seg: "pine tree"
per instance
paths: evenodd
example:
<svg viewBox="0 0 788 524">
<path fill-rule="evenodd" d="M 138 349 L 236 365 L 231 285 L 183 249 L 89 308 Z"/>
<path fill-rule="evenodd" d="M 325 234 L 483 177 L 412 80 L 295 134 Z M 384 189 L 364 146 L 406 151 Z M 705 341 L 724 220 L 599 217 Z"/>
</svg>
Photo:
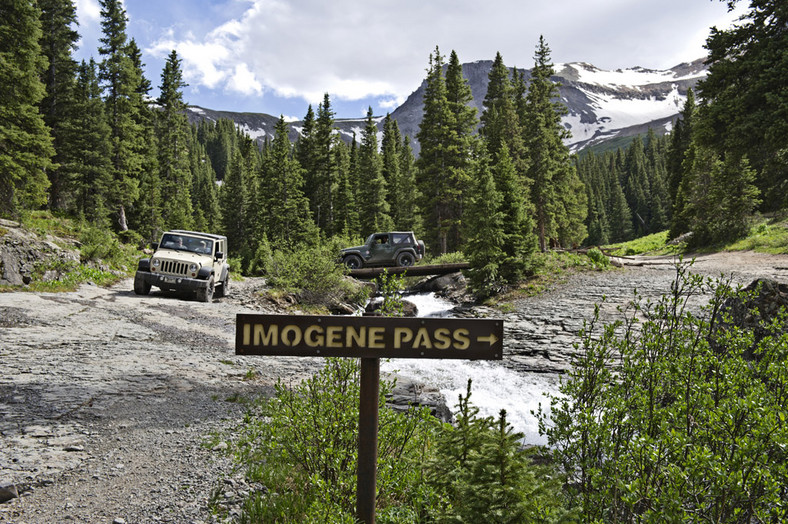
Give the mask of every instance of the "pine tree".
<svg viewBox="0 0 788 524">
<path fill-rule="evenodd" d="M 225 178 L 219 193 L 219 206 L 221 211 L 222 231 L 227 238 L 230 253 L 234 256 L 240 256 L 247 237 L 247 224 L 246 209 L 244 205 L 238 205 L 247 201 L 247 182 L 250 174 L 246 172 L 246 165 L 240 150 L 235 148 L 227 169 Z"/>
<path fill-rule="evenodd" d="M 399 149 L 401 146 L 401 136 L 397 122 L 391 118 L 391 114 L 387 114 L 383 122 L 383 132 L 381 142 L 381 153 L 382 175 L 386 183 L 388 204 L 391 211 L 392 222 L 395 229 L 402 229 L 398 221 L 398 215 L 399 195 L 397 191 L 400 185 L 400 168 Z"/>
<path fill-rule="evenodd" d="M 536 227 L 540 250 L 546 251 L 551 237 L 557 243 L 578 243 L 584 239 L 582 229 L 586 214 L 585 203 L 580 197 L 585 193 L 574 169 L 568 148 L 562 142 L 568 133 L 561 123 L 561 118 L 566 112 L 565 106 L 558 100 L 558 85 L 551 80 L 554 72 L 550 57 L 550 49 L 541 35 L 535 54 L 535 62 L 521 120 L 523 124 L 529 163 L 526 176 L 531 183 L 531 197 L 534 207 Z"/>
<path fill-rule="evenodd" d="M 422 237 L 420 215 L 417 203 L 421 200 L 416 185 L 416 174 L 415 159 L 408 135 L 404 136 L 403 141 L 399 149 L 399 177 L 397 185 L 393 190 L 396 194 L 396 207 L 394 214 L 397 226 L 408 231 L 417 231 L 419 237 Z"/>
<path fill-rule="evenodd" d="M 161 182 L 163 217 L 167 228 L 188 229 L 192 228 L 192 175 L 190 167 L 189 150 L 190 142 L 188 122 L 185 113 L 186 105 L 183 100 L 182 90 L 187 84 L 182 80 L 181 61 L 174 50 L 168 56 L 161 76 L 160 95 L 158 99 L 159 110 L 156 120 L 156 134 L 158 141 L 158 154 L 159 176 Z"/>
<path fill-rule="evenodd" d="M 512 83 L 509 69 L 505 66 L 501 54 L 497 53 L 488 76 L 489 80 L 488 88 L 484 101 L 484 110 L 481 116 L 481 126 L 479 133 L 486 142 L 486 146 L 491 157 L 497 155 L 501 148 L 505 144 L 518 172 L 523 177 L 527 166 L 526 152 L 523 137 L 523 115 L 518 115 L 518 104 L 515 98 L 516 91 Z"/>
<path fill-rule="evenodd" d="M 315 161 L 314 157 L 315 141 L 315 115 L 311 103 L 303 120 L 300 132 L 294 147 L 294 152 L 295 158 L 303 170 L 304 186 L 304 192 L 309 201 L 313 216 L 316 223 L 320 224 L 322 221 L 320 217 L 321 212 L 319 199 L 318 195 L 320 191 L 317 173 L 315 171 Z"/>
<path fill-rule="evenodd" d="M 486 150 L 482 144 L 475 165 L 476 169 L 474 175 L 476 185 L 469 199 L 467 222 L 468 232 L 468 239 L 465 251 L 471 266 L 469 274 L 470 287 L 477 296 L 486 297 L 498 292 L 502 286 L 501 266 L 508 257 L 504 251 L 506 246 L 505 231 L 508 226 L 505 215 L 501 210 L 503 199 L 501 192 L 497 189 Z"/>
<path fill-rule="evenodd" d="M 699 84 L 701 102 L 697 117 L 697 139 L 701 145 L 714 149 L 726 163 L 729 154 L 733 156 L 734 162 L 746 156 L 757 175 L 756 182 L 763 196 L 765 209 L 776 209 L 788 204 L 788 97 L 784 88 L 788 83 L 788 30 L 788 11 L 784 0 L 758 0 L 750 2 L 750 9 L 739 22 L 727 30 L 712 29 L 705 46 L 709 53 L 709 74 Z M 731 9 L 739 0 L 728 0 Z"/>
<path fill-rule="evenodd" d="M 500 210 L 504 218 L 503 247 L 504 256 L 501 260 L 499 270 L 501 281 L 507 284 L 514 285 L 523 278 L 532 265 L 532 257 L 536 249 L 536 238 L 534 234 L 534 225 L 527 191 L 523 191 L 522 180 L 518 174 L 513 160 L 509 155 L 508 146 L 504 143 L 499 151 L 494 157 L 493 174 L 497 189 L 502 195 Z"/>
<path fill-rule="evenodd" d="M 315 125 L 312 156 L 313 160 L 312 169 L 314 177 L 315 192 L 312 196 L 313 215 L 316 208 L 317 225 L 328 235 L 332 235 L 337 231 L 334 225 L 335 215 L 335 197 L 338 181 L 338 174 L 332 153 L 332 148 L 336 142 L 333 137 L 334 131 L 334 113 L 331 107 L 329 96 L 326 92 L 322 103 L 318 105 L 317 119 Z M 309 188 L 309 182 L 305 185 Z"/>
<path fill-rule="evenodd" d="M 449 195 L 452 201 L 451 210 L 452 220 L 454 225 L 448 239 L 447 251 L 453 251 L 461 249 L 464 243 L 463 232 L 464 203 L 471 181 L 471 169 L 472 155 L 476 141 L 475 130 L 478 120 L 476 108 L 472 106 L 473 96 L 468 82 L 463 75 L 462 66 L 456 52 L 452 49 L 446 69 L 446 96 L 454 127 L 450 136 L 452 143 L 449 148 L 451 164 L 449 168 Z"/>
<path fill-rule="evenodd" d="M 417 164 L 417 185 L 421 199 L 419 206 L 422 212 L 425 238 L 431 249 L 444 253 L 461 249 L 463 244 L 463 200 L 470 184 L 470 174 L 473 143 L 473 134 L 476 122 L 476 110 L 468 105 L 472 99 L 469 86 L 462 73 L 462 68 L 456 53 L 452 51 L 449 63 L 446 67 L 446 77 L 443 76 L 444 58 L 437 47 L 431 56 L 424 99 L 424 114 L 417 137 L 421 146 L 421 152 Z"/>
<path fill-rule="evenodd" d="M 317 229 L 311 217 L 308 201 L 303 192 L 303 175 L 300 165 L 293 155 L 293 148 L 288 136 L 288 129 L 284 118 L 280 117 L 275 129 L 275 137 L 269 150 L 263 178 L 264 182 L 260 193 L 265 199 L 266 216 L 264 220 L 266 237 L 272 244 L 293 247 L 300 243 L 313 241 L 317 235 Z"/>
<path fill-rule="evenodd" d="M 359 195 L 358 204 L 362 231 L 364 235 L 379 231 L 391 229 L 392 225 L 389 213 L 390 209 L 386 198 L 387 194 L 386 182 L 383 176 L 381 159 L 378 151 L 377 132 L 377 127 L 373 119 L 371 106 L 367 114 L 365 126 L 362 134 L 358 160 L 359 178 Z"/>
<path fill-rule="evenodd" d="M 74 119 L 69 119 L 62 123 L 64 133 L 71 138 L 62 145 L 60 152 L 62 160 L 62 174 L 68 185 L 65 192 L 73 196 L 73 203 L 69 210 L 97 226 L 108 227 L 110 223 L 110 194 L 112 190 L 112 167 L 110 161 L 109 125 L 106 118 L 97 75 L 97 66 L 92 58 L 88 63 L 82 61 L 78 68 L 78 75 L 74 93 Z"/>
<path fill-rule="evenodd" d="M 199 142 L 196 130 L 193 126 L 191 135 L 190 158 L 190 167 L 192 183 L 191 193 L 193 201 L 193 207 L 194 226 L 196 230 L 210 232 L 219 230 L 220 222 L 218 218 L 220 213 L 218 199 L 218 190 L 215 182 L 216 178 L 204 145 Z"/>
<path fill-rule="evenodd" d="M 138 90 L 143 84 L 142 69 L 136 66 L 129 52 L 129 45 L 126 32 L 127 16 L 120 0 L 100 0 L 103 32 L 99 54 L 104 57 L 101 62 L 99 78 L 102 82 L 105 94 L 106 112 L 110 127 L 111 149 L 110 158 L 112 164 L 115 190 L 112 195 L 120 231 L 128 230 L 126 211 L 138 198 L 140 181 L 143 170 L 145 145 L 144 140 L 144 128 L 139 124 L 140 114 L 143 109 L 143 100 Z"/>
<path fill-rule="evenodd" d="M 16 0 L 0 4 L 0 145 L 0 216 L 17 216 L 23 209 L 36 209 L 46 204 L 49 181 L 47 175 L 48 170 L 54 167 L 51 160 L 55 153 L 49 131 L 38 109 L 40 103 L 45 95 L 45 87 L 40 79 L 47 65 L 46 57 L 42 54 L 40 44 L 41 34 L 40 13 L 34 3 Z"/>
<path fill-rule="evenodd" d="M 50 183 L 49 194 L 49 206 L 54 209 L 67 209 L 71 197 L 67 190 L 70 181 L 62 166 L 69 160 L 64 154 L 70 140 L 75 138 L 71 132 L 75 130 L 72 120 L 80 118 L 75 112 L 74 88 L 76 83 L 77 64 L 72 55 L 80 36 L 73 28 L 77 22 L 75 5 L 69 0 L 39 0 L 38 5 L 41 10 L 42 35 L 40 43 L 42 51 L 49 62 L 43 76 L 43 81 L 46 86 L 46 95 L 41 103 L 41 111 L 46 125 L 50 128 L 55 150 L 54 162 L 59 166 L 48 171 Z"/>
<path fill-rule="evenodd" d="M 337 185 L 333 225 L 334 233 L 344 236 L 348 236 L 358 233 L 360 226 L 352 176 L 350 154 L 349 147 L 344 144 L 337 135 L 332 151 L 333 161 L 337 175 Z"/>
<path fill-rule="evenodd" d="M 133 38 L 127 46 L 127 52 L 132 66 L 129 80 L 134 87 L 130 99 L 132 111 L 130 113 L 132 120 L 140 132 L 133 144 L 134 157 L 139 163 L 139 197 L 134 203 L 129 214 L 129 222 L 133 229 L 152 241 L 157 240 L 165 226 L 164 221 L 162 200 L 166 197 L 163 193 L 158 163 L 158 145 L 155 127 L 156 112 L 147 105 L 150 97 L 151 84 L 143 74 L 144 65 L 142 61 L 142 53 Z"/>
</svg>

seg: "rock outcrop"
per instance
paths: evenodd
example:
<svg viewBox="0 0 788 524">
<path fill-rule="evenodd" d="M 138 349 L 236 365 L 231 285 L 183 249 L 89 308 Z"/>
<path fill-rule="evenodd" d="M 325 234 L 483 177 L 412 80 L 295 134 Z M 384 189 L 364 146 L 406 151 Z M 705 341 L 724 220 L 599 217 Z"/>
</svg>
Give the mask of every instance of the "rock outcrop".
<svg viewBox="0 0 788 524">
<path fill-rule="evenodd" d="M 78 252 L 60 245 L 68 245 L 68 241 L 58 239 L 48 236 L 42 239 L 31 232 L 21 227 L 19 223 L 0 219 L 0 285 L 18 286 L 27 285 L 35 278 L 39 278 L 44 281 L 55 280 L 60 277 L 60 271 L 56 268 L 65 268 L 69 262 L 79 262 Z"/>
</svg>

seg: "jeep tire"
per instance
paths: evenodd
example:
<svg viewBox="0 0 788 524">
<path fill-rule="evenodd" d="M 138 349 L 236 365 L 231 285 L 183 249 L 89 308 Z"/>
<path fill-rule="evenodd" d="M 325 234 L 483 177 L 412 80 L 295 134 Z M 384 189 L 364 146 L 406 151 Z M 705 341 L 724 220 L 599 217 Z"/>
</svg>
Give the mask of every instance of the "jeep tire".
<svg viewBox="0 0 788 524">
<path fill-rule="evenodd" d="M 407 267 L 411 266 L 415 263 L 415 259 L 414 255 L 410 252 L 403 252 L 397 255 L 396 261 L 396 265 L 402 267 Z"/>
<path fill-rule="evenodd" d="M 212 301 L 214 292 L 214 277 L 210 276 L 208 280 L 208 285 L 204 288 L 198 290 L 197 295 L 198 300 L 202 302 L 206 302 L 210 303 Z"/>
<path fill-rule="evenodd" d="M 363 261 L 358 255 L 352 254 L 345 257 L 343 261 L 346 267 L 351 270 L 360 269 L 363 267 Z"/>
<path fill-rule="evenodd" d="M 148 295 L 152 286 L 146 282 L 143 276 L 136 272 L 134 280 L 134 290 L 135 294 L 140 295 Z"/>
<path fill-rule="evenodd" d="M 215 289 L 215 296 L 219 298 L 225 297 L 229 296 L 229 271 L 226 276 L 224 281 L 219 285 L 219 287 Z"/>
</svg>

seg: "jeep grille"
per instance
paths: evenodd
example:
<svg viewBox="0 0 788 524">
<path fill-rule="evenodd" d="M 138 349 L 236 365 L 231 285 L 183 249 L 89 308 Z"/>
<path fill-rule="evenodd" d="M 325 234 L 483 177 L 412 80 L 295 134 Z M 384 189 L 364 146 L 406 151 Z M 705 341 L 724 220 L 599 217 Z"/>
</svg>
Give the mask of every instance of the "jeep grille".
<svg viewBox="0 0 788 524">
<path fill-rule="evenodd" d="M 188 268 L 189 264 L 183 262 L 167 260 L 162 260 L 159 269 L 159 273 L 165 273 L 175 275 L 186 276 L 188 272 Z"/>
</svg>

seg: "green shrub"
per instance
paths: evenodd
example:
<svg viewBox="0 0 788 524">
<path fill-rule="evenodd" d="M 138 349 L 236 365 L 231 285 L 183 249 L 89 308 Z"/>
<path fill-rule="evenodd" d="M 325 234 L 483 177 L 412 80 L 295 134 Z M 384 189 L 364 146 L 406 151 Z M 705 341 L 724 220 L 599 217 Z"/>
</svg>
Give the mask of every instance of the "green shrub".
<svg viewBox="0 0 788 524">
<path fill-rule="evenodd" d="M 463 252 L 458 251 L 449 253 L 441 254 L 433 258 L 429 256 L 425 257 L 425 263 L 430 264 L 446 264 L 463 263 L 468 262 L 467 258 Z"/>
<path fill-rule="evenodd" d="M 608 267 L 610 263 L 608 257 L 597 248 L 590 248 L 587 253 L 588 258 L 591 260 L 595 267 L 604 268 Z"/>
<path fill-rule="evenodd" d="M 734 327 L 725 301 L 742 295 L 727 284 L 688 273 L 689 265 L 680 263 L 669 292 L 655 303 L 636 297 L 620 321 L 599 326 L 599 307 L 582 332 L 579 355 L 561 388 L 561 395 L 553 398 L 550 420 L 542 413 L 539 426 L 554 451 L 554 456 L 568 474 L 568 494 L 581 508 L 585 522 L 782 522 L 788 518 L 788 386 L 788 322 L 784 313 L 770 320 L 751 310 L 750 315 L 768 336 L 756 340 L 752 328 Z M 709 303 L 702 307 L 692 305 L 699 295 L 711 296 Z"/>
<path fill-rule="evenodd" d="M 275 250 L 270 258 L 265 268 L 269 285 L 278 290 L 295 293 L 301 303 L 312 304 L 326 304 L 338 301 L 347 301 L 353 303 L 362 303 L 368 296 L 367 289 L 350 280 L 345 278 L 346 270 L 343 266 L 337 263 L 337 241 L 334 240 L 314 245 L 301 244 L 288 251 Z"/>
<path fill-rule="evenodd" d="M 357 359 L 327 359 L 325 367 L 309 379 L 293 388 L 288 388 L 280 381 L 276 387 L 276 398 L 258 406 L 260 412 L 248 415 L 237 446 L 236 459 L 247 468 L 250 480 L 263 483 L 268 489 L 267 494 L 256 494 L 245 503 L 243 522 L 352 522 L 355 511 L 360 368 Z M 425 408 L 413 408 L 407 413 L 394 412 L 385 407 L 385 396 L 392 384 L 383 382 L 379 402 L 378 503 L 381 508 L 404 506 L 413 507 L 411 500 L 429 500 L 430 496 L 418 480 L 419 464 L 431 426 L 429 411 Z"/>
</svg>

